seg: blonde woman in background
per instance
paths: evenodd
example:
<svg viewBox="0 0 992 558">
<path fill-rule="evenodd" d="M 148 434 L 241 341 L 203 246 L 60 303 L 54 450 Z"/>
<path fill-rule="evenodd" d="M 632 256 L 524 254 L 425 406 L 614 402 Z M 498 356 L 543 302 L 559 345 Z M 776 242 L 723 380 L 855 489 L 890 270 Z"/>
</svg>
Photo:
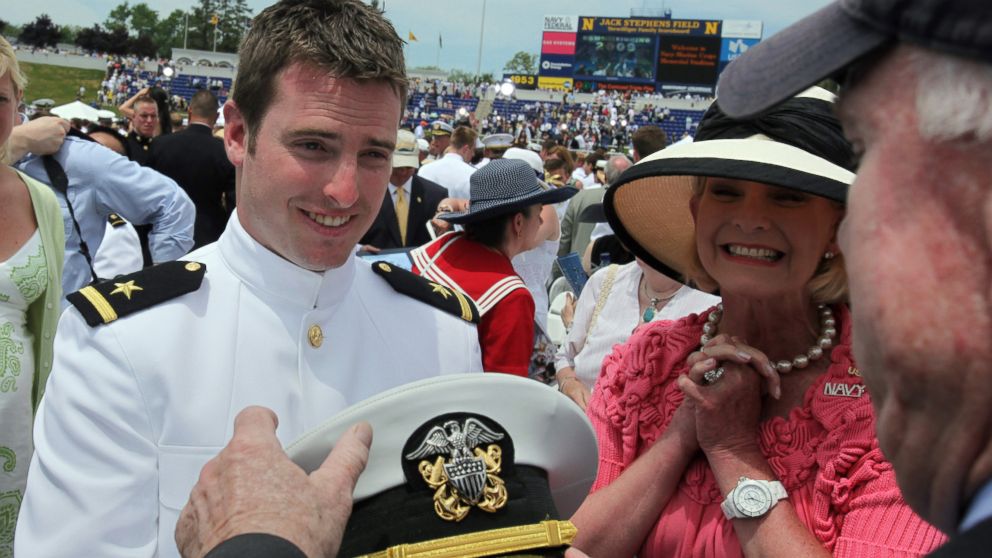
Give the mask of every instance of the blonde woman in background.
<svg viewBox="0 0 992 558">
<path fill-rule="evenodd" d="M 26 84 L 10 44 L 0 37 L 0 151 L 3 163 L 0 167 L 0 426 L 0 556 L 12 556 L 14 531 L 33 449 L 32 426 L 34 413 L 41 398 L 52 363 L 53 341 L 60 307 L 62 262 L 64 250 L 64 234 L 61 211 L 54 195 L 48 187 L 10 168 L 8 141 L 13 127 L 21 122 L 18 109 Z"/>
</svg>

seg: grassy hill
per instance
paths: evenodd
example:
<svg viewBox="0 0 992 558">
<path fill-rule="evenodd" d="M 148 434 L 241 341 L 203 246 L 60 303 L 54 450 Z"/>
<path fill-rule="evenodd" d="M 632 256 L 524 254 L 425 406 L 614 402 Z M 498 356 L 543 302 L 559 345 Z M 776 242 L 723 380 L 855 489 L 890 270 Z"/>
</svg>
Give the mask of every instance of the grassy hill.
<svg viewBox="0 0 992 558">
<path fill-rule="evenodd" d="M 82 84 L 86 89 L 86 94 L 83 100 L 87 102 L 94 101 L 104 74 L 101 70 L 90 70 L 43 64 L 21 62 L 20 66 L 28 79 L 28 84 L 24 96 L 24 101 L 29 104 L 36 99 L 47 98 L 53 99 L 58 106 L 75 100 L 78 87 Z"/>
</svg>

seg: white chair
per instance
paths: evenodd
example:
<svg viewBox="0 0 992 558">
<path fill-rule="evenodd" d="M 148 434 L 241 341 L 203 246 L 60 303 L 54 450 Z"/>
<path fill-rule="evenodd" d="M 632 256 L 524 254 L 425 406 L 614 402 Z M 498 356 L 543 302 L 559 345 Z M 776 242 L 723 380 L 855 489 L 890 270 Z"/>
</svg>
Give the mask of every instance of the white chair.
<svg viewBox="0 0 992 558">
<path fill-rule="evenodd" d="M 555 300 L 561 293 L 566 292 L 574 292 L 566 278 L 562 276 L 555 279 L 552 283 L 549 289 L 549 300 Z"/>
<path fill-rule="evenodd" d="M 567 291 L 563 291 L 553 298 L 549 308 L 547 332 L 550 340 L 554 343 L 559 346 L 564 342 L 567 334 L 566 329 L 561 317 L 561 311 L 565 304 Z"/>
</svg>

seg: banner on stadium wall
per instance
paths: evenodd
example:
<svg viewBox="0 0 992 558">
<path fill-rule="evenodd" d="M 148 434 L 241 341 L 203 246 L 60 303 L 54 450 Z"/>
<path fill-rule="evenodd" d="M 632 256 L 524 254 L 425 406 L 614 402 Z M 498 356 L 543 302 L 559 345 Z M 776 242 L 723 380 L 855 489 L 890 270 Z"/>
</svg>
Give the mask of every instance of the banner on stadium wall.
<svg viewBox="0 0 992 558">
<path fill-rule="evenodd" d="M 571 78 L 548 77 L 540 76 L 538 78 L 538 87 L 542 89 L 565 91 L 572 91 L 573 81 Z"/>
<path fill-rule="evenodd" d="M 578 16 L 572 15 L 545 15 L 543 31 L 548 32 L 576 33 L 578 29 Z"/>
<path fill-rule="evenodd" d="M 725 38 L 758 39 L 762 39 L 763 29 L 763 23 L 758 20 L 723 20 L 722 31 L 721 35 Z"/>
<path fill-rule="evenodd" d="M 517 89 L 529 90 L 533 90 L 537 88 L 537 78 L 535 75 L 525 74 L 515 74 L 503 73 L 503 80 L 512 82 Z"/>
<path fill-rule="evenodd" d="M 542 53 L 541 57 L 540 66 L 538 71 L 539 75 L 547 77 L 566 77 L 571 78 L 573 74 L 574 57 L 568 55 L 546 54 Z"/>
<path fill-rule="evenodd" d="M 611 34 L 657 35 L 721 36 L 721 20 L 692 20 L 657 18 L 617 18 L 586 16 L 579 16 L 579 26 L 578 33 Z"/>
<path fill-rule="evenodd" d="M 545 31 L 542 38 L 541 54 L 574 55 L 576 50 L 576 33 L 555 32 Z"/>
<path fill-rule="evenodd" d="M 729 38 L 724 38 L 722 41 L 720 62 L 730 62 L 746 52 L 749 48 L 759 43 L 759 40 L 755 39 Z"/>
<path fill-rule="evenodd" d="M 655 91 L 654 84 L 621 83 L 613 82 L 574 80 L 573 90 L 579 92 L 595 92 L 600 90 L 615 91 L 625 91 L 650 93 Z"/>
</svg>

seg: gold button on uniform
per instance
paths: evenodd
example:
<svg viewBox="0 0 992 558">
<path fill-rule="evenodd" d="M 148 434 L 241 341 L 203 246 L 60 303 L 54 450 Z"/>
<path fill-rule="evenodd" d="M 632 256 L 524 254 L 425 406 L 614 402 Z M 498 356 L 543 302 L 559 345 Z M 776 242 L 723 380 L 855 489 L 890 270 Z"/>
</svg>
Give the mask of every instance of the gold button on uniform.
<svg viewBox="0 0 992 558">
<path fill-rule="evenodd" d="M 318 325 L 313 325 L 309 328 L 308 335 L 310 345 L 315 348 L 319 348 L 322 344 L 324 337 L 323 333 L 321 329 Z"/>
</svg>

